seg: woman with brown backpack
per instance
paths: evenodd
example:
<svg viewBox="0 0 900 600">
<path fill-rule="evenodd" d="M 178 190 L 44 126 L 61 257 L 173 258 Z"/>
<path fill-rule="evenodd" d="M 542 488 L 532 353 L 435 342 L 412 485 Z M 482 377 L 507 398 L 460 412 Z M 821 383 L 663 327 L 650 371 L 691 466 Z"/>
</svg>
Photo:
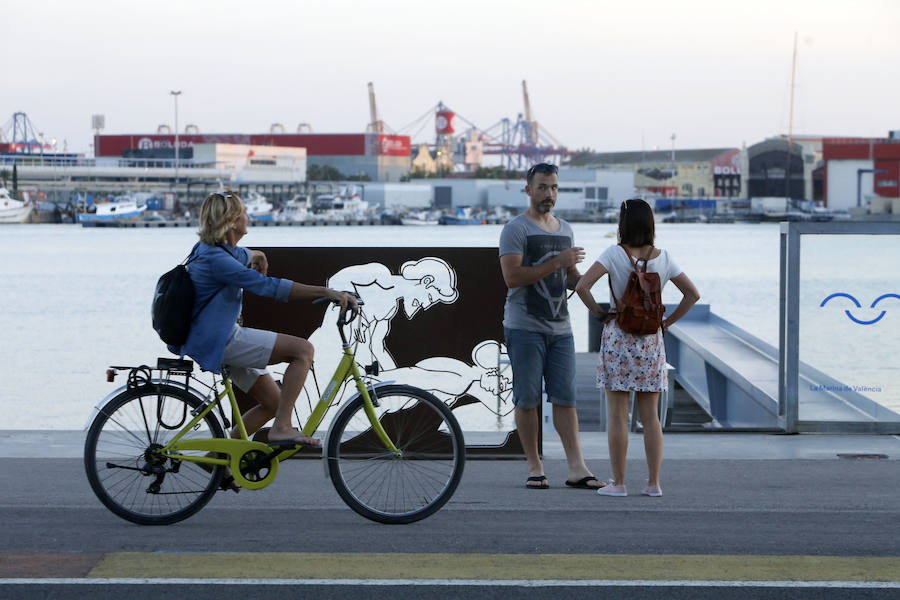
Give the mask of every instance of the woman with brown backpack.
<svg viewBox="0 0 900 600">
<path fill-rule="evenodd" d="M 608 441 L 613 477 L 611 484 L 597 490 L 600 495 L 626 497 L 625 473 L 628 433 L 629 395 L 633 390 L 644 433 L 644 443 L 649 475 L 643 495 L 657 497 L 662 495 L 659 479 L 663 445 L 657 405 L 660 392 L 667 387 L 666 361 L 663 334 L 666 329 L 684 316 L 699 299 L 699 291 L 666 251 L 654 247 L 655 228 L 652 209 L 643 199 L 629 199 L 621 205 L 618 227 L 618 244 L 607 248 L 581 278 L 575 289 L 589 310 L 605 321 L 598 364 L 597 387 L 605 388 L 609 408 Z M 672 314 L 665 317 L 661 296 L 662 289 L 669 280 L 682 292 L 682 300 Z M 609 274 L 610 312 L 604 313 L 590 291 L 599 278 Z"/>
</svg>

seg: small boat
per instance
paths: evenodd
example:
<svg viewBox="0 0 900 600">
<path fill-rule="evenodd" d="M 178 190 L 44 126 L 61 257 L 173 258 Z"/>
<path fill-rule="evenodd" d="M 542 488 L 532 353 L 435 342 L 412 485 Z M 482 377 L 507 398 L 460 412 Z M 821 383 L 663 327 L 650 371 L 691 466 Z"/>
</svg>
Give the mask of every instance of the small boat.
<svg viewBox="0 0 900 600">
<path fill-rule="evenodd" d="M 0 188 L 0 223 L 7 224 L 12 224 L 25 223 L 29 218 L 33 210 L 33 206 L 12 198 L 6 188 Z"/>
<path fill-rule="evenodd" d="M 315 218 L 310 210 L 310 204 L 308 196 L 296 195 L 283 206 L 282 210 L 275 215 L 275 220 L 283 222 L 302 222 L 314 220 Z"/>
<path fill-rule="evenodd" d="M 332 221 L 354 221 L 374 218 L 367 201 L 362 200 L 359 193 L 352 193 L 348 196 L 328 194 L 319 195 L 314 202 L 314 207 L 317 219 Z"/>
<path fill-rule="evenodd" d="M 141 216 L 147 208 L 147 204 L 139 205 L 137 200 L 130 196 L 122 196 L 114 199 L 112 202 L 107 202 L 95 204 L 95 211 L 82 213 L 78 215 L 78 222 L 82 223 L 100 221 L 133 220 Z"/>
<path fill-rule="evenodd" d="M 248 214 L 253 220 L 264 221 L 270 221 L 274 220 L 273 209 L 273 204 L 267 201 L 266 197 L 255 191 L 250 191 L 244 203 Z"/>
<path fill-rule="evenodd" d="M 470 207 L 459 207 L 454 215 L 443 215 L 440 219 L 440 224 L 445 225 L 480 225 L 485 224 L 485 219 L 478 215 L 472 215 Z"/>
<path fill-rule="evenodd" d="M 400 219 L 402 225 L 420 226 L 423 225 L 437 225 L 441 222 L 437 218 L 433 218 L 426 211 L 420 211 L 422 212 L 409 213 L 402 217 Z"/>
</svg>

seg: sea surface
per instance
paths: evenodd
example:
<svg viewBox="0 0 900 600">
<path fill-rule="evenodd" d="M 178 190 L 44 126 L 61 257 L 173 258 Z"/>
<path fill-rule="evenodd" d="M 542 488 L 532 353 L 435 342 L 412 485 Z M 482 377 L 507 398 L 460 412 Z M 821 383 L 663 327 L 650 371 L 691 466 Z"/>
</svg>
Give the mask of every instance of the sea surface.
<svg viewBox="0 0 900 600">
<path fill-rule="evenodd" d="M 168 353 L 150 326 L 149 307 L 157 277 L 182 259 L 197 238 L 195 230 L 182 228 L 136 229 L 84 228 L 78 225 L 19 225 L 0 227 L 0 337 L 2 344 L 0 403 L 3 419 L 0 429 L 79 429 L 85 426 L 93 407 L 118 385 L 105 382 L 106 366 L 151 363 Z M 886 294 L 900 294 L 900 236 L 804 236 L 802 251 L 800 358 L 889 408 L 900 411 L 900 298 L 883 297 L 873 309 L 870 304 Z M 713 312 L 777 347 L 779 283 L 779 226 L 775 224 L 659 224 L 656 245 L 667 249 L 696 285 Z M 496 246 L 502 226 L 480 226 L 267 227 L 252 227 L 241 244 L 256 246 L 361 247 L 370 246 L 449 247 Z M 583 272 L 606 247 L 615 243 L 615 224 L 573 224 L 577 244 L 586 248 L 587 260 L 580 267 Z M 578 352 L 588 350 L 588 313 L 576 296 L 569 301 Z M 681 296 L 671 284 L 664 291 L 665 302 L 677 302 Z M 609 290 L 601 280 L 594 294 L 606 301 Z M 822 301 L 835 292 L 856 298 L 859 308 L 845 295 Z M 883 317 L 868 326 L 855 322 L 875 320 L 884 311 Z"/>
</svg>

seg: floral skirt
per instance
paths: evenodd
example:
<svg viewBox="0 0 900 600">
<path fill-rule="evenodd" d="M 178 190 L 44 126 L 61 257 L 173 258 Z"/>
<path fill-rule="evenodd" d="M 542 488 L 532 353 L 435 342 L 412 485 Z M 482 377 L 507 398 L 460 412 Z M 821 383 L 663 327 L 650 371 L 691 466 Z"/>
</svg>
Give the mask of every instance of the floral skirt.
<svg viewBox="0 0 900 600">
<path fill-rule="evenodd" d="M 598 388 L 619 391 L 661 392 L 668 387 L 665 349 L 662 330 L 647 336 L 638 336 L 623 332 L 614 320 L 604 325 L 598 362 L 596 383 Z"/>
</svg>

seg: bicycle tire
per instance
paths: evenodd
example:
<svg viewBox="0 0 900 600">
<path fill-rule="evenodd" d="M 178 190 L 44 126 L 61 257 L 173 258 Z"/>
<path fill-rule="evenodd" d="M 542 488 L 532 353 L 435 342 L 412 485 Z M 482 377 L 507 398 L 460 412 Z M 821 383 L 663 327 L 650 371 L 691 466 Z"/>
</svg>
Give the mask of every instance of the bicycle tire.
<svg viewBox="0 0 900 600">
<path fill-rule="evenodd" d="M 451 498 L 461 479 L 465 463 L 465 444 L 461 428 L 448 406 L 426 391 L 406 385 L 391 385 L 376 388 L 379 420 L 402 455 L 396 456 L 386 450 L 372 429 L 360 395 L 352 399 L 335 418 L 326 448 L 329 474 L 338 494 L 358 514 L 377 522 L 391 524 L 404 524 L 418 521 L 435 513 Z"/>
<path fill-rule="evenodd" d="M 201 400 L 182 388 L 162 383 L 144 385 L 123 391 L 108 402 L 93 420 L 85 441 L 84 466 L 92 489 L 102 503 L 112 512 L 122 518 L 141 525 L 166 525 L 178 522 L 194 514 L 207 504 L 219 487 L 225 471 L 224 466 L 169 459 L 153 461 L 148 451 L 153 445 L 165 446 L 193 417 L 190 412 L 203 404 Z M 183 439 L 225 437 L 223 428 L 211 411 Z M 185 455 L 204 455 L 202 451 L 189 451 Z"/>
</svg>

